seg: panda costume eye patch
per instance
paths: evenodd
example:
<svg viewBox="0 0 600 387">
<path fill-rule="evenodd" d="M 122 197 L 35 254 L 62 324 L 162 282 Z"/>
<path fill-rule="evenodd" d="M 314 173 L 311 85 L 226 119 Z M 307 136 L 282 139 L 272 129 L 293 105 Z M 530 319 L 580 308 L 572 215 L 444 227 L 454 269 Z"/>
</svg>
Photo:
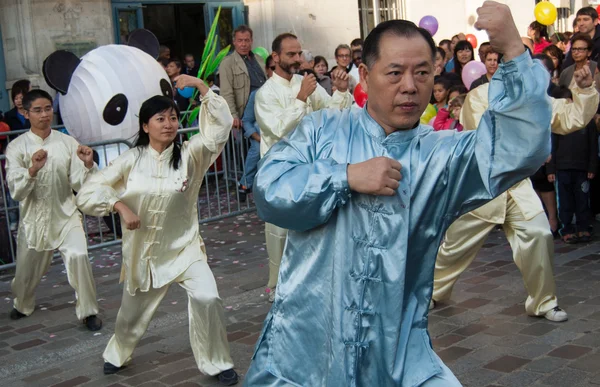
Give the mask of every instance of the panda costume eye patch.
<svg viewBox="0 0 600 387">
<path fill-rule="evenodd" d="M 103 118 L 105 122 L 113 126 L 119 125 L 124 119 L 127 113 L 128 107 L 128 102 L 127 97 L 123 94 L 117 94 L 110 99 L 106 105 L 103 112 Z"/>
<path fill-rule="evenodd" d="M 167 80 L 163 79 L 161 79 L 160 82 L 160 87 L 163 94 L 163 96 L 171 98 L 173 98 L 173 89 L 171 85 Z"/>
</svg>

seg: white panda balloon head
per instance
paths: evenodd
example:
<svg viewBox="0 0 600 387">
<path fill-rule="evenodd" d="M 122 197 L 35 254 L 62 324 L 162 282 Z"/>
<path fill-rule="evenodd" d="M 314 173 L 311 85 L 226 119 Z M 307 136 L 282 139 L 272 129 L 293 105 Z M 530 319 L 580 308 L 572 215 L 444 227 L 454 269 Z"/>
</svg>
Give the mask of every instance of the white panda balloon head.
<svg viewBox="0 0 600 387">
<path fill-rule="evenodd" d="M 47 84 L 61 94 L 59 102 L 61 116 L 68 132 L 81 143 L 91 143 L 118 139 L 133 140 L 139 131 L 138 113 L 143 102 L 156 95 L 173 96 L 173 89 L 164 68 L 157 62 L 159 43 L 156 37 L 149 31 L 141 29 L 131 32 L 128 45 L 108 45 L 99 47 L 89 52 L 80 59 L 68 51 L 60 50 L 53 53 L 44 61 L 43 71 Z"/>
</svg>

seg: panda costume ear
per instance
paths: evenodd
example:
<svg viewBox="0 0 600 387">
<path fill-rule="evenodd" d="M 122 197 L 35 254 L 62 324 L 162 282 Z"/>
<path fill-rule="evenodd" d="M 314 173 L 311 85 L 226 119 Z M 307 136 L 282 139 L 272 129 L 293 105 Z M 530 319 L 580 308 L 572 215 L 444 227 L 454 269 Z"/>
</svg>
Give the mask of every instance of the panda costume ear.
<svg viewBox="0 0 600 387">
<path fill-rule="evenodd" d="M 47 83 L 50 87 L 64 95 L 66 94 L 73 74 L 81 61 L 76 55 L 71 52 L 64 50 L 58 50 L 51 54 L 44 60 L 42 68 L 44 77 Z"/>
<path fill-rule="evenodd" d="M 151 56 L 155 59 L 157 59 L 159 54 L 159 42 L 155 35 L 151 31 L 144 29 L 136 29 L 130 33 L 127 45 L 133 47 L 137 48 L 145 52 Z"/>
</svg>

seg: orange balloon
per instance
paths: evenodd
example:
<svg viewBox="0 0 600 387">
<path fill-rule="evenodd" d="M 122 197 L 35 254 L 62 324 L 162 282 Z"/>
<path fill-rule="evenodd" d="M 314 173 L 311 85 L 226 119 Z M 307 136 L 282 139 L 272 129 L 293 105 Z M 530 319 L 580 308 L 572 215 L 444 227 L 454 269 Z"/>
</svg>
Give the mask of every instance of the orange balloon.
<svg viewBox="0 0 600 387">
<path fill-rule="evenodd" d="M 466 36 L 466 40 L 472 45 L 474 49 L 477 48 L 477 44 L 478 44 L 476 36 L 475 36 L 472 34 L 467 34 Z"/>
</svg>

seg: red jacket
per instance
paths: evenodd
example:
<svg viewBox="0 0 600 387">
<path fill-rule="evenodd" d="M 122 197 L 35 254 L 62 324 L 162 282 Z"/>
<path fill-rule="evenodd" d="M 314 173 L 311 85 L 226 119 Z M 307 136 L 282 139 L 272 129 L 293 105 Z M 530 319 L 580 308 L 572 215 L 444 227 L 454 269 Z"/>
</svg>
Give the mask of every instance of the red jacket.
<svg viewBox="0 0 600 387">
<path fill-rule="evenodd" d="M 439 110 L 434 122 L 433 127 L 435 131 L 444 130 L 450 130 L 455 129 L 458 131 L 462 131 L 463 127 L 458 121 L 451 117 L 450 118 L 450 113 L 445 107 Z"/>
</svg>

